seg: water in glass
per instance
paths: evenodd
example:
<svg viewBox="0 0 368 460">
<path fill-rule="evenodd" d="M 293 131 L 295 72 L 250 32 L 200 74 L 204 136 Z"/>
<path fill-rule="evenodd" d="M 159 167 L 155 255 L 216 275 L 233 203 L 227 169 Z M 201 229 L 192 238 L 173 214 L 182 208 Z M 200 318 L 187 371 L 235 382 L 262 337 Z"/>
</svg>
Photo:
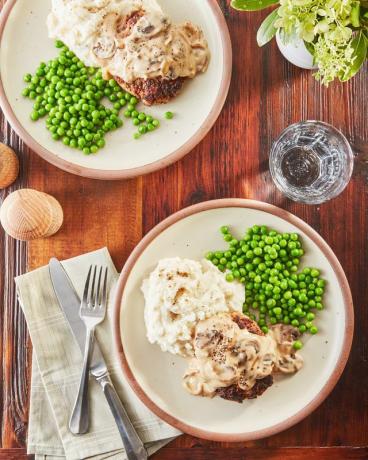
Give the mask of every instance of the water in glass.
<svg viewBox="0 0 368 460">
<path fill-rule="evenodd" d="M 322 122 L 314 121 L 306 121 L 289 126 L 274 144 L 270 156 L 270 171 L 277 187 L 287 196 L 295 201 L 311 204 L 319 204 L 331 199 L 341 193 L 348 183 L 351 177 L 354 160 L 353 153 L 348 142 L 341 132 L 332 126 Z"/>
</svg>

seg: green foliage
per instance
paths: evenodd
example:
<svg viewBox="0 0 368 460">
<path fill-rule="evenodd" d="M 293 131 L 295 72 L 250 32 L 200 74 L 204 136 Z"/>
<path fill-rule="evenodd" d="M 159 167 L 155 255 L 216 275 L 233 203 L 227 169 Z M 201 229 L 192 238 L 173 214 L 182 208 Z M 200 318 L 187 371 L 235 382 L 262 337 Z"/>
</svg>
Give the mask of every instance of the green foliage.
<svg viewBox="0 0 368 460">
<path fill-rule="evenodd" d="M 278 0 L 232 0 L 231 2 L 231 6 L 235 9 L 245 11 L 254 11 L 261 10 L 267 8 L 272 5 L 278 3 Z"/>
<path fill-rule="evenodd" d="M 355 37 L 351 43 L 351 46 L 353 50 L 352 60 L 352 64 L 350 65 L 348 70 L 341 79 L 342 81 L 346 81 L 351 78 L 359 71 L 367 57 L 368 40 L 361 30 L 356 37 Z"/>
<path fill-rule="evenodd" d="M 313 55 L 314 61 L 318 66 L 318 70 L 315 76 L 322 83 L 327 85 L 335 79 L 345 82 L 357 73 L 367 58 L 368 36 L 368 0 L 251 0 L 232 0 L 232 6 L 237 9 L 251 11 L 263 9 L 279 2 L 279 7 L 266 17 L 261 25 L 257 34 L 257 41 L 260 47 L 269 42 L 278 29 L 286 41 L 292 42 L 296 39 L 303 40 L 308 51 Z"/>
<path fill-rule="evenodd" d="M 275 27 L 275 22 L 278 18 L 278 10 L 276 9 L 270 14 L 269 14 L 263 22 L 258 30 L 257 35 L 257 42 L 260 47 L 265 45 L 266 44 L 273 38 L 277 31 Z"/>
</svg>

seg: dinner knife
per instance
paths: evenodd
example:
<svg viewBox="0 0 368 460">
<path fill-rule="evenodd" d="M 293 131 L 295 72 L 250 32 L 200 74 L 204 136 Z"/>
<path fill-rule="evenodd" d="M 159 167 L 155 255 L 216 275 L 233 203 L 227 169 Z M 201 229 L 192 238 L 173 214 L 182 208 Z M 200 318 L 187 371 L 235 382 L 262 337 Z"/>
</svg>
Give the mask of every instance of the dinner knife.
<svg viewBox="0 0 368 460">
<path fill-rule="evenodd" d="M 96 380 L 101 386 L 115 420 L 129 460 L 145 460 L 149 457 L 144 446 L 131 422 L 125 409 L 122 404 L 110 378 L 108 369 L 97 340 L 95 340 L 90 365 L 90 372 Z M 56 296 L 68 322 L 73 334 L 83 354 L 86 336 L 86 329 L 84 324 L 79 315 L 80 305 L 80 300 L 69 278 L 60 262 L 56 258 L 52 258 L 49 263 L 49 269 L 52 282 Z"/>
</svg>

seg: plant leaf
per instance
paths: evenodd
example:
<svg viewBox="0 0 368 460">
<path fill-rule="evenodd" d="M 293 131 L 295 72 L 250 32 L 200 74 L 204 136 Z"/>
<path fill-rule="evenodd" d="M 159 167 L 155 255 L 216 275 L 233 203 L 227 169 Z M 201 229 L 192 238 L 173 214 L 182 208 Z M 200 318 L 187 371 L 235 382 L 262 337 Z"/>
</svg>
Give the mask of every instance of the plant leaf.
<svg viewBox="0 0 368 460">
<path fill-rule="evenodd" d="M 306 48 L 309 53 L 310 53 L 313 58 L 313 65 L 316 65 L 317 61 L 316 60 L 315 51 L 313 43 L 304 41 L 305 48 Z"/>
<path fill-rule="evenodd" d="M 275 36 L 277 30 L 274 25 L 275 22 L 278 18 L 278 9 L 276 9 L 265 18 L 258 30 L 257 35 L 257 42 L 260 47 L 264 46 L 267 43 Z"/>
<path fill-rule="evenodd" d="M 245 11 L 255 11 L 264 9 L 270 6 L 279 2 L 279 0 L 232 0 L 231 2 L 231 6 L 235 9 Z"/>
<path fill-rule="evenodd" d="M 356 1 L 358 2 L 354 2 L 352 7 L 350 19 L 353 26 L 358 28 L 360 25 L 360 2 Z"/>
<path fill-rule="evenodd" d="M 306 42 L 304 39 L 304 45 L 307 49 L 309 53 L 313 56 L 314 56 L 314 48 L 313 43 L 309 42 Z"/>
<path fill-rule="evenodd" d="M 314 48 L 313 43 L 304 41 L 304 44 L 308 52 L 314 57 Z"/>
<path fill-rule="evenodd" d="M 345 73 L 341 79 L 341 81 L 346 81 L 353 77 L 360 69 L 364 62 L 367 56 L 367 41 L 362 31 L 360 31 L 356 37 L 352 41 L 351 45 L 354 51 L 352 58 L 352 63 L 349 69 Z"/>
</svg>

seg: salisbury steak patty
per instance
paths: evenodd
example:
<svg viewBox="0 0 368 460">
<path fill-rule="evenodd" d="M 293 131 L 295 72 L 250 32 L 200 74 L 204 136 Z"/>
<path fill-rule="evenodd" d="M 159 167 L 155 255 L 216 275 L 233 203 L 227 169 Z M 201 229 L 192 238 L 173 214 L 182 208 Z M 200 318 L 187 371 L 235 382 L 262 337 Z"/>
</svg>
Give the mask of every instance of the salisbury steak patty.
<svg viewBox="0 0 368 460">
<path fill-rule="evenodd" d="M 288 374 L 297 372 L 303 366 L 303 358 L 293 349 L 293 343 L 299 332 L 291 326 L 281 324 L 272 326 L 267 334 L 262 331 L 256 322 L 239 312 L 226 313 L 222 312 L 209 318 L 199 321 L 196 326 L 193 340 L 194 356 L 190 361 L 186 372 L 183 378 L 183 385 L 191 394 L 209 397 L 219 396 L 225 399 L 241 403 L 245 399 L 253 399 L 263 394 L 265 390 L 273 384 L 272 374 L 277 372 Z"/>
<path fill-rule="evenodd" d="M 129 83 L 117 76 L 113 77 L 121 87 L 141 100 L 146 105 L 160 104 L 167 103 L 179 93 L 186 78 L 165 79 L 161 77 L 144 79 L 142 78 L 137 79 Z M 126 17 L 124 22 L 118 26 L 118 31 L 120 39 L 130 34 L 133 27 L 144 14 L 143 10 L 135 11 L 127 17 Z"/>
<path fill-rule="evenodd" d="M 216 390 L 216 394 L 224 399 L 242 403 L 244 399 L 254 399 L 263 394 L 265 390 L 273 384 L 273 379 L 272 374 L 268 376 L 256 381 L 255 385 L 249 390 L 245 390 L 237 385 L 233 385 L 223 388 L 219 388 Z M 251 333 L 264 336 L 264 334 L 256 322 L 246 316 L 235 313 L 231 313 L 232 320 L 238 325 L 240 329 L 246 329 Z"/>
<path fill-rule="evenodd" d="M 237 385 L 233 385 L 223 388 L 219 388 L 216 390 L 216 394 L 224 399 L 237 402 L 242 403 L 244 399 L 254 399 L 263 394 L 267 388 L 273 384 L 273 379 L 272 374 L 268 376 L 256 381 L 255 385 L 248 391 L 241 388 Z"/>
<path fill-rule="evenodd" d="M 179 93 L 186 78 L 164 79 L 162 77 L 142 79 L 141 78 L 129 83 L 123 80 L 119 76 L 114 78 L 121 87 L 141 100 L 146 105 L 160 104 L 167 103 Z"/>
<path fill-rule="evenodd" d="M 246 329 L 251 333 L 259 335 L 264 336 L 264 334 L 256 322 L 252 320 L 248 317 L 234 312 L 231 316 L 233 321 L 237 324 L 240 329 Z"/>
</svg>

